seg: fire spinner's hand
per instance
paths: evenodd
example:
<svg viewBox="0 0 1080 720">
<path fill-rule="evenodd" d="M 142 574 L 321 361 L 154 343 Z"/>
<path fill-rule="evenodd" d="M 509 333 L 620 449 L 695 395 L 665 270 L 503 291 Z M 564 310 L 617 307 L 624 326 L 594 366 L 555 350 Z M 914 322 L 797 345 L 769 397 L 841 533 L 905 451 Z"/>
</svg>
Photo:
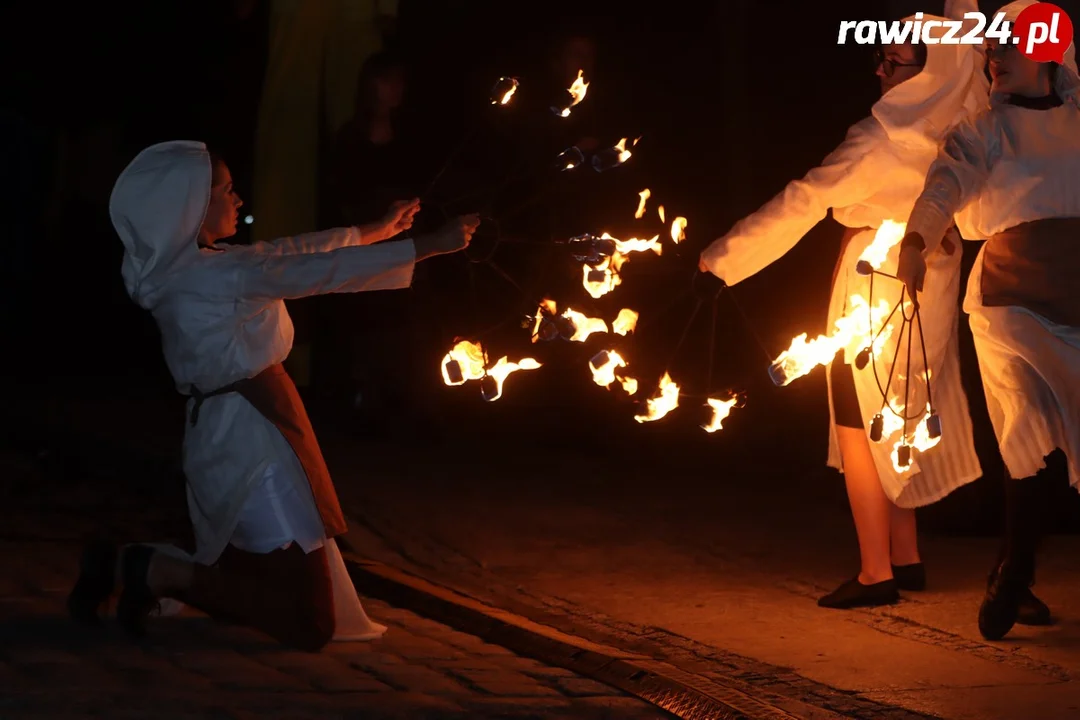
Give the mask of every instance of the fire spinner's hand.
<svg viewBox="0 0 1080 720">
<path fill-rule="evenodd" d="M 419 199 L 414 198 L 410 200 L 394 202 L 381 222 L 382 228 L 379 234 L 384 239 L 389 239 L 411 228 L 415 216 L 421 207 Z"/>
<path fill-rule="evenodd" d="M 436 234 L 439 239 L 440 250 L 445 253 L 453 253 L 467 248 L 480 222 L 479 214 L 471 214 L 454 218 L 447 222 Z"/>
<path fill-rule="evenodd" d="M 917 292 L 922 292 L 927 268 L 926 262 L 921 248 L 916 244 L 909 244 L 906 237 L 898 259 L 897 278 L 904 283 L 911 298 L 917 303 Z"/>
</svg>

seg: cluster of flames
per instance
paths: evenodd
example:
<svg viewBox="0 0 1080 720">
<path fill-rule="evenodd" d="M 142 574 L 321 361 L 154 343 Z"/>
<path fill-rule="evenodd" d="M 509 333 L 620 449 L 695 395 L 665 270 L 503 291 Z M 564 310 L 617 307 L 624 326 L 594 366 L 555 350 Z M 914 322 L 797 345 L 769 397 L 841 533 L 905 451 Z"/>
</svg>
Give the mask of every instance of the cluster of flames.
<svg viewBox="0 0 1080 720">
<path fill-rule="evenodd" d="M 888 301 L 880 298 L 871 308 L 868 298 L 859 293 L 849 296 L 848 311 L 836 320 L 830 333 L 808 341 L 806 332 L 794 338 L 789 348 L 778 356 L 769 371 L 776 385 L 784 386 L 812 371 L 815 367 L 827 365 L 840 350 L 861 354 L 868 359 L 879 357 L 895 331 L 893 322 L 884 323 L 893 310 Z M 882 430 L 880 442 L 894 444 L 891 455 L 895 469 L 902 473 L 911 469 L 912 465 L 900 461 L 904 446 L 920 452 L 930 449 L 940 442 L 940 434 L 933 438 L 928 426 L 932 411 L 928 403 L 924 413 L 909 426 L 915 428 L 904 435 L 904 420 L 895 413 L 908 414 L 904 404 L 895 394 L 888 400 L 896 413 L 887 411 L 879 415 Z M 870 244 L 857 259 L 877 272 L 886 261 L 890 252 L 904 237 L 906 225 L 886 219 L 878 229 Z M 910 317 L 913 307 L 906 299 L 902 311 Z M 930 375 L 925 369 L 918 379 L 925 383 Z M 895 377 L 902 383 L 908 378 L 901 374 Z"/>
<path fill-rule="evenodd" d="M 478 379 L 485 400 L 494 401 L 501 397 L 505 380 L 512 372 L 539 368 L 541 363 L 530 357 L 514 363 L 503 357 L 489 367 L 484 347 L 478 342 L 459 340 L 442 360 L 442 373 L 445 384 L 455 386 Z M 639 317 L 636 311 L 624 307 L 609 326 L 605 320 L 587 315 L 569 307 L 560 310 L 554 300 L 544 299 L 538 307 L 532 326 L 532 342 L 559 337 L 571 342 L 584 342 L 596 334 L 628 335 L 634 331 Z M 618 239 L 605 232 L 597 240 L 612 249 L 596 262 L 583 263 L 583 289 L 596 300 L 614 291 L 621 283 L 620 271 L 633 253 L 663 253 L 660 234 L 648 239 Z M 626 395 L 635 396 L 639 391 L 639 381 L 626 373 L 628 362 L 617 350 L 609 347 L 595 354 L 588 362 L 593 379 L 598 386 L 609 389 L 617 382 Z M 644 400 L 643 409 L 634 419 L 641 423 L 662 419 L 679 406 L 680 386 L 665 372 L 654 395 Z M 632 149 L 641 138 L 631 141 L 624 137 L 613 146 L 592 156 L 592 167 L 599 172 L 622 165 L 632 157 Z M 712 413 L 711 421 L 701 427 L 711 433 L 717 431 L 739 401 L 737 397 L 722 399 L 709 397 L 706 402 Z M 569 117 L 572 109 L 585 99 L 589 85 L 581 69 L 569 88 L 570 102 L 563 108 L 550 108 L 559 117 Z M 506 106 L 520 87 L 517 78 L 503 77 L 496 83 L 491 96 L 491 104 Z M 573 147 L 561 153 L 556 163 L 562 170 L 571 170 L 584 163 L 585 158 L 580 149 Z M 669 237 L 677 245 L 686 239 L 687 218 L 677 216 L 671 223 Z M 644 219 L 651 192 L 647 187 L 639 193 L 635 219 Z M 666 226 L 665 208 L 661 204 L 657 210 L 661 223 Z"/>
</svg>

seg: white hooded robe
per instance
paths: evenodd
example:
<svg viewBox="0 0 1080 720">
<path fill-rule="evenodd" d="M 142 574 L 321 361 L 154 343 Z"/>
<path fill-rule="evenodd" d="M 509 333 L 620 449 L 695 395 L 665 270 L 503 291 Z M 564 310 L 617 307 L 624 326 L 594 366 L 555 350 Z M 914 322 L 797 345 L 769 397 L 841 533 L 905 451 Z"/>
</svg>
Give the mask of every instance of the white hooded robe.
<svg viewBox="0 0 1080 720">
<path fill-rule="evenodd" d="M 180 393 L 189 394 L 193 386 L 206 393 L 257 374 L 289 356 L 294 330 L 283 300 L 328 293 L 404 288 L 411 284 L 415 257 L 414 242 L 405 240 L 365 246 L 357 228 L 337 229 L 252 245 L 205 249 L 197 246 L 197 237 L 209 203 L 212 172 L 211 161 L 203 143 L 179 141 L 157 144 L 141 152 L 118 177 L 110 202 L 110 215 L 125 248 L 121 273 L 132 300 L 151 312 L 160 328 L 165 359 Z M 334 542 L 325 538 L 313 521 L 319 519 L 306 475 L 289 443 L 277 428 L 238 393 L 229 393 L 205 399 L 196 426 L 187 422 L 182 453 L 189 509 L 198 549 L 193 557 L 170 545 L 160 550 L 207 565 L 214 564 L 235 533 L 253 489 L 265 490 L 268 483 L 283 495 L 290 490 L 295 538 L 306 553 L 325 544 L 335 587 L 336 639 L 375 637 L 386 629 L 367 620 Z M 247 537 L 242 545 L 259 545 L 259 538 Z M 194 400 L 188 400 L 189 417 Z"/>
<path fill-rule="evenodd" d="M 803 179 L 790 183 L 786 189 L 707 248 L 703 256 L 708 269 L 732 286 L 759 272 L 783 256 L 832 209 L 834 219 L 849 228 L 867 228 L 847 242 L 833 286 L 828 316 L 828 328 L 851 310 L 850 299 L 855 293 L 869 299 L 869 279 L 855 272 L 856 263 L 885 219 L 903 223 L 920 191 L 928 168 L 935 158 L 940 139 L 958 122 L 975 114 L 986 103 L 987 91 L 981 48 L 973 45 L 927 45 L 927 63 L 919 74 L 889 90 L 872 108 L 872 115 L 851 127 L 843 143 Z M 939 252 L 930 258 L 924 296 L 933 299 L 933 313 L 924 312 L 922 318 L 935 409 L 944 426 L 939 444 L 914 455 L 911 466 L 901 473 L 893 463 L 900 429 L 870 447 L 885 494 L 901 508 L 928 505 L 983 474 L 975 449 L 967 400 L 961 385 L 957 335 L 960 251 L 958 242 L 952 256 Z M 882 411 L 882 395 L 871 364 L 862 370 L 853 368 L 857 397 L 868 434 L 873 416 Z M 832 378 L 827 374 L 831 422 L 828 465 L 842 471 L 832 396 Z M 880 277 L 874 281 L 873 305 L 885 299 L 892 308 L 900 298 L 900 284 Z M 900 325 L 894 320 L 895 330 L 878 359 L 878 373 L 884 387 Z M 926 384 L 913 379 L 908 407 L 917 410 L 926 407 Z M 903 385 L 894 380 L 889 391 L 894 409 L 903 410 Z M 922 373 L 920 344 L 917 335 L 912 346 L 913 373 Z M 895 245 L 881 269 L 893 273 L 899 256 L 899 244 Z M 946 14 L 959 19 L 972 8 L 955 2 Z M 862 346 L 845 347 L 845 361 L 851 364 Z M 905 374 L 906 337 L 895 371 Z"/>
</svg>

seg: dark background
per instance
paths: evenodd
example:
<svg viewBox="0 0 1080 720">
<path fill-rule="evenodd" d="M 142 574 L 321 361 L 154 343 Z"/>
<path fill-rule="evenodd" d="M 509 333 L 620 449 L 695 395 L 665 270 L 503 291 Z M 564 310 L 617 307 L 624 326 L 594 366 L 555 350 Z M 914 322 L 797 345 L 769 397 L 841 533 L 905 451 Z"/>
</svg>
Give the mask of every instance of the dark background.
<svg viewBox="0 0 1080 720">
<path fill-rule="evenodd" d="M 779 390 L 767 380 L 764 355 L 724 296 L 719 303 L 712 391 L 731 386 L 747 390 L 750 402 L 715 436 L 700 432 L 696 399 L 662 422 L 640 426 L 628 398 L 593 386 L 584 363 L 604 343 L 531 345 L 517 322 L 545 293 L 590 315 L 613 316 L 621 306 L 640 310 L 643 324 L 635 337 L 620 341 L 646 396 L 666 367 L 690 395 L 707 390 L 708 306 L 675 357 L 671 352 L 694 307 L 692 294 L 658 315 L 688 287 L 699 250 L 824 157 L 880 95 L 869 46 L 835 44 L 840 20 L 899 18 L 916 10 L 941 13 L 943 3 L 843 1 L 827 3 L 669 2 L 651 4 L 402 0 L 395 42 L 409 65 L 407 112 L 414 139 L 439 160 L 417 165 L 421 187 L 463 137 L 471 137 L 427 207 L 421 226 L 436 224 L 446 212 L 480 211 L 499 220 L 501 236 L 526 242 L 500 245 L 496 259 L 522 288 L 520 292 L 480 264 L 471 280 L 462 257 L 436 259 L 416 283 L 426 344 L 419 372 L 402 362 L 402 374 L 431 401 L 424 411 L 439 437 L 510 438 L 538 430 L 563 454 L 591 448 L 621 462 L 627 445 L 655 457 L 680 456 L 682 469 L 714 482 L 727 443 L 760 444 L 762 463 L 787 463 L 794 481 L 824 464 L 828 426 L 822 370 Z M 4 221 L 2 252 L 5 374 L 17 390 L 81 387 L 108 397 L 113 387 L 137 388 L 179 412 L 152 319 L 126 297 L 119 273 L 121 249 L 108 218 L 107 199 L 117 174 L 145 145 L 169 139 L 203 139 L 227 157 L 241 196 L 250 197 L 255 118 L 265 62 L 267 14 L 264 2 L 242 19 L 231 2 L 161 0 L 153 3 L 15 3 L 0 11 L 9 39 L 1 49 L 5 86 L 0 96 Z M 738 288 L 736 295 L 773 357 L 799 332 L 822 333 L 841 228 L 826 219 L 780 262 Z M 667 231 L 655 221 L 656 204 L 689 219 L 687 243 L 661 257 L 632 257 L 620 289 L 596 302 L 580 290 L 580 266 L 549 245 L 551 239 L 590 230 L 640 238 Z M 985 529 L 996 522 L 1000 469 L 966 326 L 963 330 L 965 372 L 987 477 L 926 511 L 942 528 Z M 485 339 L 493 357 L 535 355 L 546 367 L 510 376 L 501 401 L 485 404 L 476 385 L 444 388 L 437 373 L 439 359 L 456 337 L 500 323 Z M 630 163 L 609 173 L 533 173 L 525 183 L 499 184 L 513 168 L 542 166 L 582 133 L 610 146 L 622 136 L 643 137 Z M 597 39 L 597 65 L 587 99 L 565 121 L 546 111 L 571 78 L 553 77 L 549 59 L 561 38 L 582 32 Z M 498 116 L 492 116 L 487 92 L 500 74 L 522 77 L 520 96 Z M 632 220 L 639 189 L 651 187 L 650 222 Z M 493 240 L 493 222 L 476 238 L 479 249 Z M 409 412 L 393 419 L 408 438 Z M 979 248 L 966 245 L 966 271 Z M 422 446 L 425 452 L 444 452 L 446 445 Z M 19 395 L 33 405 L 42 396 Z M 482 192 L 494 181 L 500 193 Z"/>
</svg>

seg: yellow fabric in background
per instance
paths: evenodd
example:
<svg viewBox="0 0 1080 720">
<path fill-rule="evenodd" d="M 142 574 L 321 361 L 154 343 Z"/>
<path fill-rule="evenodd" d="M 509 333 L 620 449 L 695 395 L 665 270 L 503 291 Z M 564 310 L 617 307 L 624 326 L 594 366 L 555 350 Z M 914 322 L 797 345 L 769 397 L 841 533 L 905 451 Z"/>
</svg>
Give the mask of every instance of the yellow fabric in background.
<svg viewBox="0 0 1080 720">
<path fill-rule="evenodd" d="M 255 220 L 252 239 L 257 242 L 317 230 L 318 166 L 321 133 L 338 131 L 353 116 L 359 72 L 368 57 L 382 48 L 380 15 L 397 15 L 397 0 L 272 0 L 268 59 L 257 120 L 252 208 Z M 297 385 L 308 386 L 310 378 L 310 347 L 300 341 L 286 364 Z M 320 127 L 323 109 L 327 127 Z"/>
</svg>

